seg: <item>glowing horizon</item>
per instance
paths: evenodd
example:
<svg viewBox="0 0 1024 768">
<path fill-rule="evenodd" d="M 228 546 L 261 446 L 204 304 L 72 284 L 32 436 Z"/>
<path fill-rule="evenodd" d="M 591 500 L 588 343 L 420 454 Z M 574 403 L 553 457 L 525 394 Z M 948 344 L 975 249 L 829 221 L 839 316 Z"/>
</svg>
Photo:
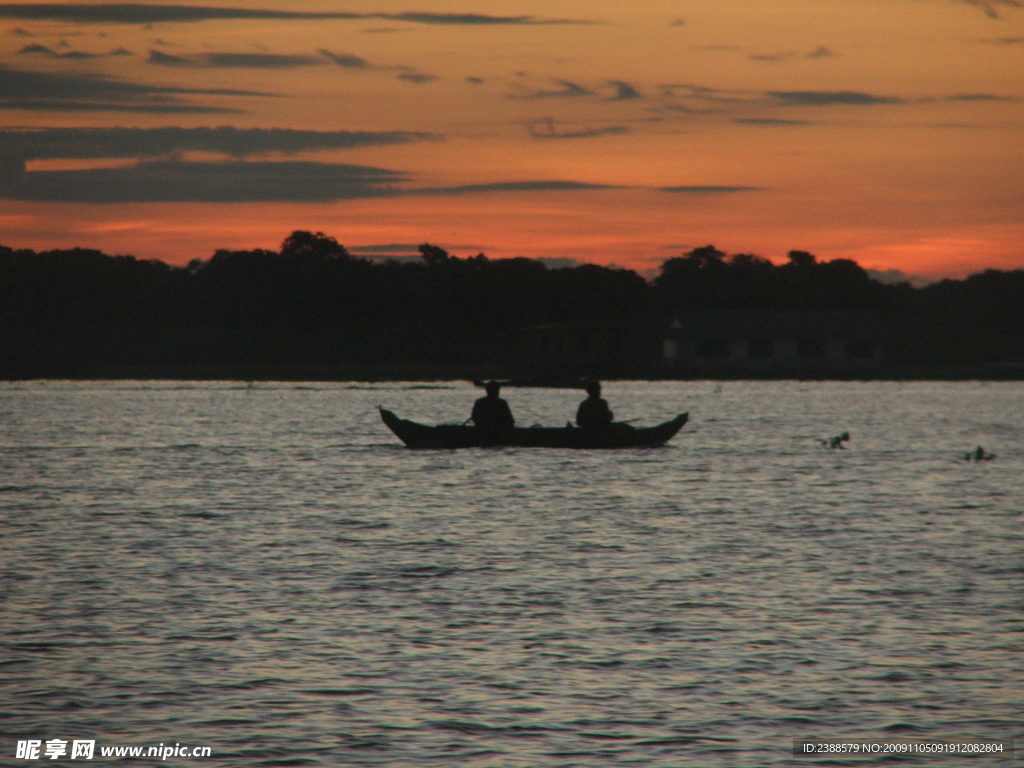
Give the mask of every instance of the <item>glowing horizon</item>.
<svg viewBox="0 0 1024 768">
<path fill-rule="evenodd" d="M 393 0 L 364 1 L 343 13 L 324 0 L 226 0 L 208 4 L 0 3 L 0 244 L 40 250 L 78 246 L 183 264 L 219 249 L 276 248 L 292 230 L 324 231 L 355 252 L 409 251 L 428 241 L 459 255 L 518 256 L 619 265 L 646 272 L 673 256 L 710 243 L 729 253 L 753 253 L 780 262 L 789 250 L 808 250 L 823 259 L 852 258 L 867 269 L 930 278 L 1024 267 L 1024 79 L 1024 8 L 1015 0 L 754 0 L 731 2 L 651 0 L 640 10 L 609 2 L 446 3 L 444 12 Z"/>
</svg>

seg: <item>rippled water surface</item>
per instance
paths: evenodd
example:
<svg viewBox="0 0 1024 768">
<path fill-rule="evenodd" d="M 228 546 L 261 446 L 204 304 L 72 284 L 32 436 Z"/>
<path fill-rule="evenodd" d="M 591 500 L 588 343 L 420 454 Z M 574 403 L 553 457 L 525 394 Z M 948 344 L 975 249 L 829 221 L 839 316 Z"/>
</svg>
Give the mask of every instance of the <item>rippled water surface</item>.
<svg viewBox="0 0 1024 768">
<path fill-rule="evenodd" d="M 0 764 L 12 763 L 18 739 L 87 738 L 102 744 L 209 744 L 214 757 L 176 764 L 215 766 L 734 766 L 818 764 L 792 755 L 793 738 L 1004 740 L 1022 736 L 1024 385 L 1003 383 L 607 382 L 604 391 L 618 417 L 651 424 L 688 409 L 691 423 L 664 449 L 577 452 L 547 449 L 408 451 L 380 424 L 376 404 L 426 422 L 462 421 L 479 392 L 469 385 L 116 382 L 0 382 Z M 505 389 L 519 423 L 561 424 L 573 415 L 581 393 L 563 390 Z M 939 759 L 942 765 L 1011 765 L 1005 756 Z M 846 430 L 853 436 L 845 450 L 828 450 L 819 440 Z M 962 455 L 981 443 L 994 461 L 966 462 Z"/>
</svg>

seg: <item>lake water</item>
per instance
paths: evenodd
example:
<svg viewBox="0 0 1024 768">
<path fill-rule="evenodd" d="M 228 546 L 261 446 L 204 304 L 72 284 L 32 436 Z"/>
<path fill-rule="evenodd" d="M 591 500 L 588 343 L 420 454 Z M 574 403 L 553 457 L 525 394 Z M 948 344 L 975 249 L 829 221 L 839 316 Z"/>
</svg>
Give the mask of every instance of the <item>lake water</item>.
<svg viewBox="0 0 1024 768">
<path fill-rule="evenodd" d="M 793 739 L 1022 742 L 1024 621 L 1024 386 L 1018 383 L 697 382 L 606 382 L 605 393 L 618 418 L 652 424 L 688 409 L 691 422 L 663 449 L 578 452 L 535 448 L 410 452 L 387 431 L 375 413 L 378 403 L 421 422 L 462 421 L 480 392 L 467 383 L 401 384 L 174 382 L 0 382 L 0 764 L 32 765 L 15 757 L 18 740 L 85 739 L 100 745 L 208 745 L 213 756 L 163 764 L 207 766 L 315 766 L 468 767 L 873 765 L 884 758 L 794 757 Z M 561 424 L 575 413 L 579 391 L 506 388 L 504 392 L 520 424 Z M 910 757 L 906 765 L 1019 765 L 1006 752 L 975 757 Z M 828 450 L 819 440 L 846 430 L 852 434 L 846 450 Z M 962 455 L 981 443 L 994 461 L 965 462 Z"/>
</svg>

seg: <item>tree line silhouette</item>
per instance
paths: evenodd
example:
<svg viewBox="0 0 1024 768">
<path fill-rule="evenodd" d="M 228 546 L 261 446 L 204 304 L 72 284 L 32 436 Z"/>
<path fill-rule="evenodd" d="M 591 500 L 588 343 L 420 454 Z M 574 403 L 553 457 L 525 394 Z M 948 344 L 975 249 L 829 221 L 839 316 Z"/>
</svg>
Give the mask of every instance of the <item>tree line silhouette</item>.
<svg viewBox="0 0 1024 768">
<path fill-rule="evenodd" d="M 79 248 L 38 252 L 0 247 L 0 378 L 113 375 L 356 376 L 463 375 L 469 371 L 505 372 L 524 362 L 523 329 L 557 324 L 616 326 L 656 335 L 675 311 L 696 309 L 871 310 L 885 322 L 888 374 L 923 372 L 930 375 L 1013 375 L 1024 358 L 1024 270 L 982 272 L 961 280 L 947 280 L 922 287 L 881 283 L 850 259 L 821 262 L 808 252 L 792 251 L 781 266 L 751 254 L 728 255 L 709 245 L 665 261 L 651 281 L 628 269 L 589 265 L 555 268 L 527 258 L 490 260 L 483 253 L 461 259 L 430 243 L 419 246 L 420 260 L 375 262 L 353 255 L 333 237 L 297 230 L 277 250 L 219 251 L 184 267 Z M 624 373 L 642 376 L 659 374 L 653 355 L 650 366 Z"/>
</svg>

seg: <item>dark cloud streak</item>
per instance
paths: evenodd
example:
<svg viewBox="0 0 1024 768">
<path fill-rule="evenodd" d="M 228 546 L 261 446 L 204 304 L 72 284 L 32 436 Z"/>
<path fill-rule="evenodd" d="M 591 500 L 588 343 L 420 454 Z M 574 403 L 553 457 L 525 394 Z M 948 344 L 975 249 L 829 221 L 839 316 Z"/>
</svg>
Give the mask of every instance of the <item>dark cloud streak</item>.
<svg viewBox="0 0 1024 768">
<path fill-rule="evenodd" d="M 749 60 L 760 63 L 777 63 L 789 59 L 794 58 L 797 54 L 793 52 L 777 52 L 775 53 L 760 53 L 750 54 L 748 57 Z"/>
<path fill-rule="evenodd" d="M 756 191 L 762 191 L 764 188 L 751 186 L 727 186 L 705 185 L 695 185 L 693 186 L 681 186 L 659 187 L 659 191 L 670 193 L 700 196 L 727 194 Z"/>
<path fill-rule="evenodd" d="M 1014 102 L 1018 100 L 1010 97 L 992 94 L 982 93 L 963 93 L 949 95 L 945 100 L 952 102 Z"/>
<path fill-rule="evenodd" d="M 575 130 L 559 130 L 553 119 L 547 119 L 526 125 L 531 137 L 538 139 L 569 139 L 592 138 L 613 135 L 629 134 L 630 130 L 624 126 L 607 126 Z"/>
<path fill-rule="evenodd" d="M 561 87 L 556 90 L 540 89 L 521 91 L 513 95 L 512 98 L 527 99 L 575 98 L 596 95 L 595 92 L 576 83 L 567 80 L 555 79 L 554 82 Z"/>
<path fill-rule="evenodd" d="M 220 52 L 206 53 L 184 57 L 172 55 L 156 50 L 149 50 L 149 63 L 163 66 L 205 68 L 237 68 L 282 69 L 324 65 L 324 61 L 317 57 L 307 56 L 261 53 L 240 53 Z"/>
<path fill-rule="evenodd" d="M 562 180 L 534 180 L 528 181 L 502 182 L 441 188 L 410 190 L 412 194 L 457 194 L 503 192 L 591 191 L 639 189 L 649 189 L 630 185 L 621 185 L 586 183 Z M 757 191 L 763 191 L 761 187 L 740 186 L 696 185 L 688 186 L 657 187 L 652 189 L 663 192 L 701 196 Z"/>
<path fill-rule="evenodd" d="M 368 61 L 358 56 L 351 54 L 341 54 L 332 52 L 325 49 L 320 49 L 319 53 L 338 66 L 345 68 L 356 69 L 367 69 L 371 66 Z"/>
<path fill-rule="evenodd" d="M 397 79 L 415 84 L 424 84 L 433 82 L 439 79 L 437 76 L 427 74 L 419 72 L 404 72 L 404 73 L 397 75 Z"/>
<path fill-rule="evenodd" d="M 614 97 L 612 97 L 611 101 L 624 101 L 642 98 L 641 94 L 635 87 L 628 83 L 623 81 L 614 80 L 608 83 L 614 87 L 616 92 Z"/>
<path fill-rule="evenodd" d="M 0 175 L 0 198 L 39 202 L 66 202 L 112 204 L 132 202 L 195 202 L 218 203 L 259 202 L 325 202 L 337 200 L 396 197 L 405 195 L 438 196 L 564 192 L 568 193 L 609 190 L 644 189 L 639 187 L 560 180 L 521 180 L 442 187 L 408 187 L 411 177 L 404 172 L 380 167 L 312 162 L 192 162 L 176 160 L 143 161 L 131 166 L 96 169 L 30 171 L 17 158 L 0 159 L 5 172 Z M 698 196 L 754 191 L 759 188 L 736 186 L 681 186 L 656 188 L 660 191 Z"/>
<path fill-rule="evenodd" d="M 241 114 L 244 110 L 229 108 L 198 105 L 175 102 L 165 103 L 150 103 L 143 105 L 120 102 L 106 102 L 97 100 L 81 101 L 50 100 L 37 98 L 11 99 L 0 98 L 0 110 L 19 110 L 56 113 L 65 112 L 118 112 L 160 115 L 185 115 L 190 114 L 223 115 Z"/>
<path fill-rule="evenodd" d="M 103 75 L 87 74 L 57 74 L 13 69 L 0 65 L 0 109 L 34 109 L 46 111 L 61 109 L 72 111 L 92 110 L 101 111 L 129 111 L 161 113 L 175 112 L 186 113 L 229 112 L 234 110 L 192 104 L 182 98 L 188 96 L 263 96 L 271 95 L 247 90 L 176 88 L 138 84 Z"/>
<path fill-rule="evenodd" d="M 990 18 L 995 19 L 1001 18 L 998 6 L 1009 8 L 1020 8 L 1024 7 L 1024 3 L 1019 0 L 960 0 L 963 2 L 978 8 Z"/>
<path fill-rule="evenodd" d="M 735 118 L 732 122 L 739 125 L 762 126 L 799 126 L 814 125 L 811 121 L 794 120 L 771 118 Z"/>
<path fill-rule="evenodd" d="M 172 127 L 147 129 L 125 128 L 55 128 L 31 130 L 12 129 L 0 130 L 0 153 L 23 160 L 55 159 L 143 158 L 162 157 L 185 151 L 214 152 L 237 158 L 258 156 L 270 153 L 296 153 L 305 151 L 394 145 L 422 141 L 440 141 L 439 135 L 419 132 L 306 131 L 282 129 L 241 129 L 224 126 L 216 128 L 188 128 Z"/>
<path fill-rule="evenodd" d="M 302 12 L 262 9 L 163 4 L 157 5 L 140 5 L 127 3 L 84 5 L 69 3 L 52 3 L 48 4 L 0 4 L 0 18 L 13 18 L 42 21 L 51 20 L 81 23 L 130 24 L 148 24 L 170 22 L 187 23 L 222 20 L 353 20 L 379 19 L 434 25 L 542 25 L 584 23 L 566 19 L 545 19 L 527 15 L 513 16 L 498 16 L 470 13 L 438 13 L 416 12 L 391 13 L 381 12 Z"/>
<path fill-rule="evenodd" d="M 152 202 L 308 202 L 377 197 L 394 194 L 389 185 L 407 180 L 404 174 L 386 169 L 365 166 L 303 162 L 242 162 L 208 163 L 160 161 L 140 163 L 131 167 L 66 171 L 40 171 L 5 175 L 0 181 L 0 196 L 26 201 L 109 203 Z"/>
<path fill-rule="evenodd" d="M 512 16 L 495 16 L 469 13 L 463 14 L 447 13 L 449 14 L 412 12 L 394 13 L 378 13 L 356 14 L 358 18 L 377 18 L 404 21 L 423 24 L 440 25 L 542 25 L 582 23 L 578 21 L 560 19 L 539 19 L 530 15 Z"/>
<path fill-rule="evenodd" d="M 62 53 L 60 53 L 42 44 L 32 44 L 24 47 L 18 51 L 19 54 L 26 55 L 40 55 L 61 60 L 83 60 L 130 55 L 130 52 L 123 48 L 114 49 L 106 53 L 92 53 L 73 50 Z"/>
<path fill-rule="evenodd" d="M 904 100 L 896 97 L 880 96 L 867 93 L 852 91 L 772 91 L 767 93 L 768 96 L 779 101 L 788 106 L 831 106 L 838 105 L 867 106 L 887 104 L 905 104 Z"/>
<path fill-rule="evenodd" d="M 805 55 L 805 58 L 813 59 L 837 57 L 837 54 L 825 46 L 819 45 L 816 49 Z"/>
<path fill-rule="evenodd" d="M 587 183 L 563 180 L 529 180 L 467 185 L 448 187 L 426 188 L 410 190 L 411 194 L 430 195 L 454 195 L 499 192 L 534 192 L 608 190 L 629 188 L 624 186 Z"/>
</svg>

